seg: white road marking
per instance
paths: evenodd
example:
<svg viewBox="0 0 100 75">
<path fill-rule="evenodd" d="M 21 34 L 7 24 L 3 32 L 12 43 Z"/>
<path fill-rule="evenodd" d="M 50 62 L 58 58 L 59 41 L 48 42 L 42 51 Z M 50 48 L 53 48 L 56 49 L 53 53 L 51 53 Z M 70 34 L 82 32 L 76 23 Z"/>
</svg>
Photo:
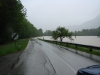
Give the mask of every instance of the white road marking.
<svg viewBox="0 0 100 75">
<path fill-rule="evenodd" d="M 58 58 L 64 62 L 76 75 L 77 71 L 66 62 L 55 53 L 54 52 L 50 50 L 51 52 L 55 54 Z"/>
</svg>

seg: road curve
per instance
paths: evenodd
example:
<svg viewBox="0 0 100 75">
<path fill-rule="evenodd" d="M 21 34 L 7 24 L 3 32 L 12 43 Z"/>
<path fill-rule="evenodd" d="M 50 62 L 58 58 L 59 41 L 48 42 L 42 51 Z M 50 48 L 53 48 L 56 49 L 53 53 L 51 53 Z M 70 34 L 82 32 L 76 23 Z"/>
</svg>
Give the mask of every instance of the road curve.
<svg viewBox="0 0 100 75">
<path fill-rule="evenodd" d="M 62 47 L 54 45 L 55 44 L 52 44 L 41 41 L 38 40 L 38 42 L 42 44 L 42 49 L 48 57 L 52 64 L 55 69 L 57 75 L 76 75 L 76 72 L 81 68 L 83 68 L 88 66 L 95 65 L 99 64 L 99 63 L 87 58 L 81 56 L 71 52 L 67 50 L 62 48 Z"/>
<path fill-rule="evenodd" d="M 23 53 L 20 58 L 19 62 L 15 65 L 13 69 L 8 75 L 76 75 L 76 72 L 81 68 L 83 68 L 89 66 L 98 64 L 98 63 L 94 61 L 89 59 L 76 54 L 71 52 L 67 50 L 62 48 L 59 46 L 52 44 L 48 43 L 38 40 L 31 39 L 31 42 L 30 40 L 29 45 Z"/>
<path fill-rule="evenodd" d="M 35 40 L 31 41 L 33 40 L 29 41 L 28 47 L 27 47 L 20 57 L 19 61 L 18 62 L 11 71 L 8 75 L 56 75 L 55 71 L 53 67 L 48 58 L 43 51 L 42 48 L 41 44 L 37 43 Z"/>
</svg>

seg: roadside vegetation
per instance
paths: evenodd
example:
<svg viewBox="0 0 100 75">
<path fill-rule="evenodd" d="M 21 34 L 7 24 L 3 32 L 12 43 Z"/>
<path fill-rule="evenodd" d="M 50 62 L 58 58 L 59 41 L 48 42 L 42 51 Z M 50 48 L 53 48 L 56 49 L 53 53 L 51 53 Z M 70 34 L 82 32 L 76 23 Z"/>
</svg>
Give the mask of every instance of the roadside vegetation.
<svg viewBox="0 0 100 75">
<path fill-rule="evenodd" d="M 80 51 L 92 54 L 99 56 L 100 56 L 100 50 L 95 50 L 93 49 L 91 53 L 90 50 L 90 49 L 85 47 L 77 46 L 77 50 L 75 46 L 76 45 L 68 45 L 68 48 L 70 48 Z M 62 44 L 58 43 L 57 45 L 65 46 L 66 48 L 66 44 Z M 54 42 L 54 44 L 55 44 L 55 43 Z"/>
<path fill-rule="evenodd" d="M 2 45 L 11 41 L 12 41 L 11 35 L 13 34 L 11 33 L 17 33 L 19 35 L 19 39 L 29 38 L 32 37 L 41 36 L 42 34 L 42 29 L 37 29 L 33 24 L 28 21 L 26 17 L 27 17 L 26 12 L 27 14 L 27 9 L 22 5 L 21 0 L 0 0 L 0 33 L 1 31 L 0 40 L 0 45 Z"/>
<path fill-rule="evenodd" d="M 24 39 L 27 38 L 39 36 L 42 36 L 42 29 L 37 29 L 33 24 L 28 21 L 26 17 L 27 17 L 26 12 L 27 14 L 27 9 L 25 8 L 21 2 L 21 0 L 0 0 L 0 33 L 1 31 L 0 40 L 0 56 L 2 56 L 12 53 L 22 50 L 25 48 L 28 42 L 28 39 Z M 16 48 L 15 46 L 14 39 L 11 38 L 11 36 L 13 33 L 17 33 L 19 36 L 18 40 L 19 39 L 18 41 L 17 39 Z M 20 49 L 18 45 L 20 44 Z"/>
<path fill-rule="evenodd" d="M 15 41 L 10 42 L 2 45 L 0 45 L 0 57 L 6 55 L 20 51 L 24 50 L 26 47 L 28 43 L 29 39 L 20 39 L 16 41 L 16 45 L 15 46 Z"/>
</svg>

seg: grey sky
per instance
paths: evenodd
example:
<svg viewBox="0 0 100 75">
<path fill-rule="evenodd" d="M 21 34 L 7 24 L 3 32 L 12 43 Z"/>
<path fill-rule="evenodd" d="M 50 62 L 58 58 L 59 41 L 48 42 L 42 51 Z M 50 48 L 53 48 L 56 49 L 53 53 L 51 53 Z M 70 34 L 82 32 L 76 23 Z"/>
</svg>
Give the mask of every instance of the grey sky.
<svg viewBox="0 0 100 75">
<path fill-rule="evenodd" d="M 100 0 L 21 0 L 23 5 L 24 5 L 27 10 L 27 18 L 33 25 L 34 23 L 34 26 L 38 28 L 42 28 L 44 30 L 48 29 L 53 30 L 57 28 L 55 27 L 62 26 L 66 26 L 64 27 L 71 25 L 79 25 L 85 22 L 94 18 L 100 14 Z"/>
</svg>

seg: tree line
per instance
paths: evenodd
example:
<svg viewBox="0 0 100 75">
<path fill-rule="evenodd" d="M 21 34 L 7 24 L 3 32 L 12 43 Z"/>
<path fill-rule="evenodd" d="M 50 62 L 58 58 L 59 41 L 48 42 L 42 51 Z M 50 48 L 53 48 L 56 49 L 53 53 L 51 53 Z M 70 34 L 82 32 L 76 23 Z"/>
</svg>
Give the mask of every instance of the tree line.
<svg viewBox="0 0 100 75">
<path fill-rule="evenodd" d="M 52 36 L 52 31 L 51 30 L 47 30 L 42 34 L 45 36 Z"/>
<path fill-rule="evenodd" d="M 100 27 L 96 28 L 90 29 L 83 29 L 82 31 L 78 31 L 72 32 L 72 36 L 100 36 Z M 46 30 L 43 34 L 45 36 L 52 36 L 52 32 L 54 32 L 50 30 Z"/>
<path fill-rule="evenodd" d="M 1 31 L 0 38 L 0 44 L 3 44 L 7 42 L 12 41 L 11 34 L 15 32 L 19 34 L 19 38 L 21 39 L 23 38 L 27 38 L 37 36 L 41 36 L 42 34 L 42 29 L 38 29 L 26 19 L 26 11 L 27 11 L 22 4 L 20 0 L 0 0 L 0 33 Z"/>
<path fill-rule="evenodd" d="M 64 27 L 60 27 L 60 26 L 55 30 L 53 31 L 47 30 L 42 34 L 45 36 L 52 36 L 53 39 L 56 40 L 59 38 L 60 38 L 60 41 L 63 41 L 63 37 L 64 39 L 65 37 L 71 39 L 69 40 L 73 40 L 72 36 L 76 36 L 74 37 L 79 36 L 96 36 L 100 37 L 100 27 L 91 29 L 84 29 L 81 31 L 70 32 L 69 30 Z"/>
<path fill-rule="evenodd" d="M 100 36 L 100 27 L 96 28 L 90 29 L 84 29 L 81 31 L 77 31 L 73 32 L 73 35 L 76 36 Z"/>
</svg>

